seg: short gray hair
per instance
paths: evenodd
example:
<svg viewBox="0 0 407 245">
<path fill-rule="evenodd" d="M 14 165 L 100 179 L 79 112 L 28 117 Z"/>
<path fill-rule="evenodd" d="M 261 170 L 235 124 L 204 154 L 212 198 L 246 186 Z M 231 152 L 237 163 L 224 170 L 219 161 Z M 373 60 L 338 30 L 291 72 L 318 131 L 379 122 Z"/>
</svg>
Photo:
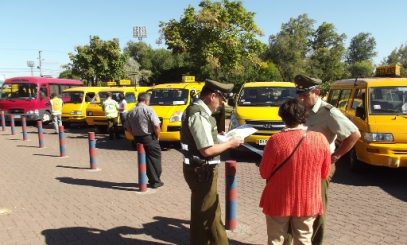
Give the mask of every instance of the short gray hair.
<svg viewBox="0 0 407 245">
<path fill-rule="evenodd" d="M 141 92 L 143 93 L 139 93 L 138 98 L 138 102 L 145 102 L 149 100 L 150 98 L 150 94 L 146 92 Z"/>
</svg>

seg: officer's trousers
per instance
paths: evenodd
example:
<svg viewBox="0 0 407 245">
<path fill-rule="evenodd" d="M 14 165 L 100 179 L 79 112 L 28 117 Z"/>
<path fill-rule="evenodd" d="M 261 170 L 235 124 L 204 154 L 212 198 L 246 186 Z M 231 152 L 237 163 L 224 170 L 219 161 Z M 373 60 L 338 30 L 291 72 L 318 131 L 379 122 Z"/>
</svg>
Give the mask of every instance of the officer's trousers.
<svg viewBox="0 0 407 245">
<path fill-rule="evenodd" d="M 314 223 L 313 228 L 312 244 L 315 245 L 321 245 L 323 244 L 323 240 L 325 233 L 325 229 L 326 215 L 328 204 L 328 190 L 329 184 L 335 172 L 335 164 L 331 164 L 330 174 L 328 179 L 326 180 L 322 180 L 321 185 L 321 190 L 322 200 L 324 211 L 323 215 L 317 216 L 317 217 Z"/>
<path fill-rule="evenodd" d="M 184 164 L 183 173 L 184 171 L 184 177 L 191 190 L 191 213 L 190 236 L 190 244 L 195 245 L 227 245 L 228 241 L 225 229 L 221 219 L 221 213 L 219 201 L 219 197 L 217 193 L 217 187 L 218 167 L 214 165 L 212 177 L 206 182 L 198 182 L 198 179 L 194 171 L 194 167 Z"/>
<path fill-rule="evenodd" d="M 118 125 L 118 119 L 117 117 L 115 118 L 107 118 L 107 121 L 108 125 L 107 130 L 109 134 L 110 139 L 114 139 L 114 137 L 119 138 L 118 128 L 117 123 Z"/>
<path fill-rule="evenodd" d="M 161 181 L 160 177 L 162 172 L 161 159 L 161 149 L 158 140 L 154 139 L 152 135 L 147 135 L 145 136 L 134 136 L 134 139 L 136 143 L 140 143 L 144 145 L 144 147 L 146 158 L 147 175 L 150 186 L 154 186 L 156 183 L 160 183 Z"/>
</svg>

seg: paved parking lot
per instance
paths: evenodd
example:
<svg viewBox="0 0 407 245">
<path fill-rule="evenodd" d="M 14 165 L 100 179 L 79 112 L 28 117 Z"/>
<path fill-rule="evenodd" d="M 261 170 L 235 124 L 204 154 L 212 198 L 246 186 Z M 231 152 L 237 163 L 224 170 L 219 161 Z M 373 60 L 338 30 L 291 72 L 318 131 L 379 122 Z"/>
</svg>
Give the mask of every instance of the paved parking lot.
<svg viewBox="0 0 407 245">
<path fill-rule="evenodd" d="M 45 140 L 46 149 L 39 149 L 35 127 L 29 127 L 29 142 L 22 141 L 21 135 L 11 136 L 9 127 L 5 132 L 0 131 L 1 160 L 0 165 L 0 219 L 0 244 L 187 244 L 189 227 L 189 202 L 190 194 L 182 175 L 181 154 L 175 148 L 163 152 L 163 180 L 165 184 L 162 188 L 150 190 L 145 195 L 137 192 L 137 162 L 136 153 L 126 140 L 109 141 L 105 135 L 97 135 L 97 164 L 101 171 L 89 171 L 89 161 L 87 137 L 87 128 L 75 128 L 66 131 L 66 158 L 59 158 L 58 135 L 52 133 L 53 129 L 46 129 Z M 331 186 L 328 213 L 328 232 L 325 244 L 407 244 L 407 170 L 370 169 L 364 174 L 350 173 L 343 159 Z M 239 162 L 237 175 L 238 181 L 238 230 L 228 233 L 231 244 L 265 244 L 266 240 L 265 220 L 258 206 L 259 198 L 265 181 L 259 179 L 258 169 L 249 156 Z M 220 174 L 218 185 L 224 216 L 224 174 Z"/>
</svg>

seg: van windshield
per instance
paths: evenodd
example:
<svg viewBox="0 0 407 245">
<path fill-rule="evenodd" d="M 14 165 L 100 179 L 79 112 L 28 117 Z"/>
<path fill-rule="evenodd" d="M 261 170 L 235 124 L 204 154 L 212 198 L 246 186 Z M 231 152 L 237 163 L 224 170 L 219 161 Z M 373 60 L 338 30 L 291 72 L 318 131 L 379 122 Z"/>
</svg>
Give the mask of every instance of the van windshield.
<svg viewBox="0 0 407 245">
<path fill-rule="evenodd" d="M 121 91 L 113 91 L 111 92 L 110 92 L 112 96 L 112 99 L 118 102 L 119 104 L 120 102 L 120 100 L 119 95 L 122 94 L 122 95 L 125 94 Z M 99 91 L 99 96 L 102 103 L 107 99 L 108 95 L 109 92 L 105 91 L 101 91 L 100 93 Z"/>
<path fill-rule="evenodd" d="M 153 89 L 152 92 L 150 100 L 150 105 L 184 105 L 187 103 L 188 95 L 188 90 L 184 89 Z"/>
<path fill-rule="evenodd" d="M 296 91 L 294 87 L 246 87 L 248 88 L 243 88 L 239 96 L 238 101 L 238 105 L 243 106 L 279 106 L 287 100 L 287 99 L 296 97 Z"/>
<path fill-rule="evenodd" d="M 61 97 L 65 104 L 66 103 L 74 103 L 72 104 L 78 103 L 82 103 L 83 99 L 84 92 L 76 92 L 72 91 L 70 92 L 64 92 L 61 96 Z"/>
<path fill-rule="evenodd" d="M 370 108 L 370 114 L 397 114 L 401 113 L 403 114 L 407 114 L 407 87 L 379 87 L 377 88 L 372 88 L 369 90 Z"/>
<path fill-rule="evenodd" d="M 36 84 L 28 83 L 8 83 L 3 85 L 1 88 L 0 94 L 0 98 L 4 99 L 4 98 L 8 99 L 27 98 L 36 98 L 37 92 L 37 86 Z"/>
</svg>

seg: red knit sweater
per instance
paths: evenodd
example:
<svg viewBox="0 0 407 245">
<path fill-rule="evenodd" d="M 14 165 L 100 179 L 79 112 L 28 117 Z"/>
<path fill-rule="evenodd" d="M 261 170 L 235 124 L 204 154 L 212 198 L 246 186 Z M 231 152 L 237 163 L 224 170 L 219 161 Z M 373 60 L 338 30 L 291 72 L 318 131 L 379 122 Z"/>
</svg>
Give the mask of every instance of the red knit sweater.
<svg viewBox="0 0 407 245">
<path fill-rule="evenodd" d="M 321 180 L 328 178 L 331 160 L 330 155 L 329 145 L 324 135 L 320 133 L 308 131 L 305 139 L 291 158 L 268 182 L 262 194 L 260 205 L 263 209 L 263 213 L 269 216 L 290 216 L 297 217 L 312 216 L 323 213 L 321 193 Z M 291 130 L 289 131 L 283 131 L 272 136 L 267 143 L 260 166 L 260 174 L 263 179 L 268 179 L 272 173 L 290 154 L 296 146 L 304 133 L 304 130 Z"/>
</svg>

